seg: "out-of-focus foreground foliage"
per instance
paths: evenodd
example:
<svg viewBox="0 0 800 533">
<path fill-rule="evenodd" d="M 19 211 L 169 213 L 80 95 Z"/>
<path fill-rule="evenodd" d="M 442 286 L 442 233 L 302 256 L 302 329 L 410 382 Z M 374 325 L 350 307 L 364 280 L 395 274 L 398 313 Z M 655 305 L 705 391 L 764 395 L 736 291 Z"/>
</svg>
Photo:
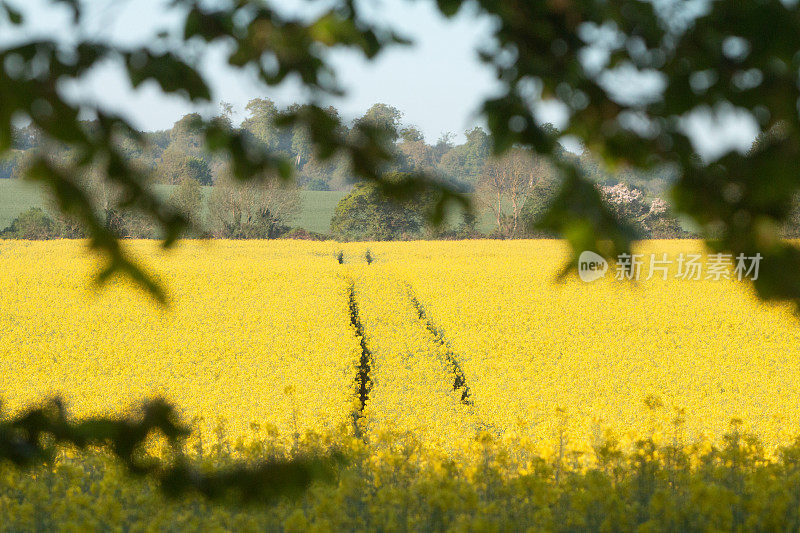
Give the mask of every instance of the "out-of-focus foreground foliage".
<svg viewBox="0 0 800 533">
<path fill-rule="evenodd" d="M 757 440 L 746 434 L 734 423 L 724 441 L 716 446 L 708 444 L 687 445 L 679 438 L 660 443 L 645 437 L 630 450 L 623 449 L 613 438 L 599 439 L 590 458 L 564 450 L 544 459 L 529 450 L 532 443 L 522 436 L 501 440 L 484 433 L 475 438 L 471 455 L 455 458 L 433 452 L 409 434 L 385 434 L 368 443 L 352 438 L 342 441 L 352 461 L 341 470 L 333 483 L 312 484 L 301 498 L 277 500 L 276 504 L 221 507 L 192 495 L 165 502 L 153 483 L 146 480 L 131 482 L 108 456 L 97 452 L 77 459 L 67 452 L 27 474 L 1 466 L 0 511 L 4 518 L 0 531 L 67 529 L 218 530 L 255 531 L 458 531 L 462 530 L 555 531 L 753 531 L 796 530 L 800 525 L 798 490 L 800 486 L 800 444 L 782 448 L 778 457 L 767 459 Z M 267 436 L 246 445 L 230 442 L 222 431 L 221 440 L 208 447 L 187 452 L 200 468 L 223 468 L 236 456 L 255 461 L 267 456 L 286 453 Z M 309 433 L 297 442 L 304 449 L 324 449 L 326 439 Z M 592 467 L 580 466 L 589 458 Z"/>
<path fill-rule="evenodd" d="M 190 435 L 189 429 L 181 424 L 173 408 L 163 401 L 153 400 L 143 405 L 139 415 L 122 418 L 87 418 L 76 422 L 68 419 L 65 407 L 60 400 L 51 400 L 45 404 L 10 418 L 0 418 L 0 458 L 22 468 L 52 463 L 62 449 L 94 450 L 105 449 L 108 457 L 114 457 L 130 473 L 147 478 L 164 492 L 174 497 L 192 494 L 214 499 L 232 497 L 240 501 L 266 501 L 305 490 L 313 480 L 331 476 L 340 455 L 334 451 L 323 457 L 262 457 L 248 463 L 231 461 L 222 468 L 200 470 L 188 459 L 184 451 L 184 439 Z M 148 449 L 159 436 L 163 440 L 165 451 L 159 455 L 148 454 Z"/>
</svg>

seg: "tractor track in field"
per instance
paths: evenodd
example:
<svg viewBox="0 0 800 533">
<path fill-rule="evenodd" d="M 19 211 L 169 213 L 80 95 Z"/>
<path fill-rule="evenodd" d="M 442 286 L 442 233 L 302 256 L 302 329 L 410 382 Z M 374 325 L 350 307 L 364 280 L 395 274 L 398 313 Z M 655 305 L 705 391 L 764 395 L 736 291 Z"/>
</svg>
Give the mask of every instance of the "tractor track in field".
<svg viewBox="0 0 800 533">
<path fill-rule="evenodd" d="M 361 352 L 356 369 L 355 386 L 356 404 L 351 415 L 355 433 L 359 438 L 367 439 L 364 425 L 365 413 L 374 384 L 372 374 L 374 366 L 374 355 L 369 348 L 359 305 L 357 300 L 354 279 L 349 279 L 347 293 L 350 321 L 354 334 L 358 338 Z M 474 399 L 464 371 L 457 355 L 450 345 L 443 330 L 430 317 L 424 305 L 419 301 L 410 284 L 405 283 L 406 292 L 418 319 L 430 335 L 434 343 L 440 350 L 435 356 L 443 365 L 446 372 L 452 377 L 452 389 L 460 394 L 459 402 L 474 413 Z M 484 424 L 479 422 L 479 428 L 490 429 Z"/>
<path fill-rule="evenodd" d="M 356 382 L 356 393 L 358 397 L 358 405 L 352 415 L 354 427 L 357 435 L 361 436 L 361 426 L 360 422 L 363 418 L 365 410 L 373 384 L 371 374 L 373 363 L 373 356 L 367 345 L 364 329 L 360 316 L 359 309 L 356 299 L 354 283 L 350 282 L 348 293 L 348 302 L 350 314 L 350 320 L 355 332 L 355 336 L 360 340 L 361 353 L 357 367 Z"/>
<path fill-rule="evenodd" d="M 437 345 L 443 349 L 444 353 L 444 363 L 453 379 L 453 390 L 461 392 L 460 402 L 467 406 L 474 407 L 474 403 L 470 389 L 467 383 L 466 376 L 456 354 L 455 354 L 446 338 L 443 330 L 437 326 L 428 314 L 424 306 L 417 298 L 410 285 L 406 283 L 406 288 L 409 299 L 415 310 L 419 320 L 423 323 Z"/>
</svg>

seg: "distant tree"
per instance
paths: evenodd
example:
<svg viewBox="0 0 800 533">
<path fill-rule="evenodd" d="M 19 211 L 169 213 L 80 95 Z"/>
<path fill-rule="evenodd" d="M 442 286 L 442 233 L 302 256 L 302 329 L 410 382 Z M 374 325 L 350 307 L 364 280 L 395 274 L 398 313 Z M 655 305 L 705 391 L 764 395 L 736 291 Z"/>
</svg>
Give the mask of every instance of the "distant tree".
<svg viewBox="0 0 800 533">
<path fill-rule="evenodd" d="M 424 206 L 419 203 L 404 202 L 387 199 L 375 184 L 367 183 L 358 183 L 347 196 L 340 201 L 335 210 L 331 223 L 331 233 L 337 238 L 345 240 L 390 240 L 419 238 L 425 225 Z M 404 177 L 400 174 L 396 174 L 386 179 L 398 181 Z"/>
<path fill-rule="evenodd" d="M 14 159 L 14 163 L 10 170 L 10 178 L 15 180 L 24 178 L 28 171 L 32 161 L 38 156 L 39 149 L 31 149 L 23 152 L 18 152 L 18 155 Z"/>
<path fill-rule="evenodd" d="M 203 202 L 203 195 L 201 185 L 197 180 L 191 179 L 185 179 L 173 191 L 169 199 L 169 203 L 186 216 L 196 227 L 200 227 L 201 223 Z"/>
<path fill-rule="evenodd" d="M 404 166 L 403 170 L 410 172 L 433 172 L 435 169 L 435 156 L 431 147 L 422 140 L 413 141 L 404 139 L 397 147 L 404 157 L 400 160 Z"/>
<path fill-rule="evenodd" d="M 85 192 L 92 200 L 93 205 L 97 207 L 99 217 L 103 222 L 105 228 L 119 238 L 156 238 L 160 236 L 159 229 L 152 219 L 138 209 L 119 209 L 123 192 L 119 186 L 106 178 L 104 169 L 100 165 L 87 169 L 78 179 L 75 185 Z M 84 223 L 68 211 L 63 217 L 58 217 L 58 224 L 65 237 L 75 238 L 84 236 L 87 232 Z M 59 155 L 59 159 L 68 161 L 76 156 L 71 153 Z"/>
<path fill-rule="evenodd" d="M 170 134 L 170 144 L 178 145 L 190 150 L 201 150 L 204 144 L 201 132 L 198 128 L 198 124 L 202 124 L 202 117 L 197 113 L 192 113 L 184 116 L 174 124 Z"/>
<path fill-rule="evenodd" d="M 494 157 L 488 160 L 484 167 L 478 189 L 481 202 L 493 213 L 496 224 L 496 231 L 499 236 L 507 238 L 516 236 L 519 225 L 519 216 L 526 198 L 536 182 L 541 178 L 541 167 L 532 153 L 528 150 L 520 148 L 515 148 L 498 157 Z"/>
<path fill-rule="evenodd" d="M 613 185 L 620 181 L 619 177 L 605 170 L 594 154 L 589 150 L 583 150 L 578 156 L 578 163 L 588 179 L 595 183 L 602 185 Z"/>
<path fill-rule="evenodd" d="M 331 191 L 331 186 L 328 181 L 321 179 L 313 179 L 306 182 L 305 189 L 311 191 Z"/>
<path fill-rule="evenodd" d="M 404 142 L 411 143 L 424 142 L 424 137 L 418 128 L 412 125 L 402 128 L 399 132 L 400 139 Z"/>
<path fill-rule="evenodd" d="M 101 168 L 95 167 L 86 169 L 79 177 L 75 184 L 83 190 L 91 199 L 98 212 L 99 218 L 103 221 L 104 225 L 108 226 L 108 221 L 111 216 L 120 197 L 120 189 L 113 183 L 106 179 Z"/>
<path fill-rule="evenodd" d="M 335 163 L 331 161 L 321 161 L 312 156 L 303 167 L 298 180 L 298 185 L 304 189 L 315 190 L 331 190 L 331 183 L 330 185 L 331 176 L 335 169 Z"/>
<path fill-rule="evenodd" d="M 112 209 L 109 213 L 106 220 L 107 225 L 111 231 L 115 233 L 119 238 L 144 239 L 153 239 L 160 238 L 159 229 L 153 224 L 151 219 L 141 212 L 134 210 L 124 210 Z"/>
<path fill-rule="evenodd" d="M 671 207 L 667 202 L 660 198 L 655 198 L 650 204 L 648 211 L 644 216 L 642 220 L 643 229 L 648 237 L 657 239 L 664 238 L 680 238 L 693 237 L 693 235 L 685 230 L 681 225 L 679 221 L 674 215 Z"/>
<path fill-rule="evenodd" d="M 83 239 L 88 236 L 82 221 L 72 216 L 62 213 L 58 209 L 51 211 L 55 213 L 54 219 L 56 232 L 61 239 Z"/>
<path fill-rule="evenodd" d="M 477 183 L 491 151 L 491 142 L 487 133 L 480 126 L 466 132 L 466 143 L 453 148 L 441 157 L 439 165 L 440 172 L 452 181 L 465 183 L 474 187 Z"/>
<path fill-rule="evenodd" d="M 297 169 L 302 169 L 311 157 L 312 151 L 312 147 L 309 134 L 304 127 L 296 127 L 292 134 L 292 142 L 291 149 L 294 156 L 294 164 Z"/>
<path fill-rule="evenodd" d="M 197 125 L 202 121 L 199 114 L 194 113 L 186 115 L 174 124 L 169 136 L 169 143 L 163 151 L 155 166 L 155 178 L 158 182 L 176 185 L 187 179 L 195 179 L 202 185 L 209 185 L 213 183 L 213 179 L 210 167 L 209 155 Z M 229 129 L 230 124 L 223 115 L 215 119 L 219 126 Z"/>
<path fill-rule="evenodd" d="M 185 163 L 185 175 L 180 176 L 179 183 L 182 183 L 189 180 L 195 181 L 201 185 L 212 185 L 213 183 L 212 173 L 208 164 L 204 159 L 191 157 Z"/>
<path fill-rule="evenodd" d="M 629 187 L 621 182 L 612 186 L 603 186 L 601 189 L 604 199 L 618 217 L 622 219 L 634 220 L 638 220 L 649 210 L 643 194 L 640 190 Z"/>
<path fill-rule="evenodd" d="M 30 124 L 22 128 L 13 128 L 13 149 L 20 150 L 26 150 L 38 147 L 42 141 L 42 136 L 40 130 L 31 124 Z"/>
<path fill-rule="evenodd" d="M 297 125 L 280 133 L 286 137 L 286 142 L 293 159 L 295 167 L 300 170 L 314 157 L 312 139 L 307 128 L 301 125 Z M 288 108 L 287 112 L 302 112 L 308 110 L 308 106 L 298 105 L 293 105 Z M 332 105 L 326 109 L 330 116 L 339 119 L 339 113 Z"/>
<path fill-rule="evenodd" d="M 220 117 L 226 121 L 230 124 L 232 124 L 233 117 L 235 113 L 234 106 L 230 103 L 225 101 L 221 101 L 219 105 L 220 111 Z"/>
<path fill-rule="evenodd" d="M 344 158 L 339 157 L 326 160 L 321 160 L 312 154 L 308 162 L 303 166 L 298 183 L 302 187 L 311 190 L 346 190 L 350 185 L 350 178 L 351 174 L 347 162 Z"/>
<path fill-rule="evenodd" d="M 148 132 L 146 135 L 146 139 L 150 145 L 155 146 L 161 153 L 167 148 L 171 141 L 171 130 L 160 130 L 158 131 Z"/>
<path fill-rule="evenodd" d="M 275 178 L 265 178 L 251 183 L 243 184 L 228 176 L 223 176 L 213 188 L 209 201 L 210 229 L 216 237 L 232 239 L 269 239 L 279 237 L 290 229 L 289 225 L 300 210 L 302 201 L 295 185 L 279 181 Z"/>
<path fill-rule="evenodd" d="M 84 222 L 79 218 L 72 215 L 73 214 L 63 212 L 52 198 L 45 198 L 45 205 L 46 207 L 45 212 L 53 218 L 55 231 L 59 238 L 66 239 L 83 239 L 88 236 L 86 231 Z"/>
<path fill-rule="evenodd" d="M 435 169 L 435 157 L 431 147 L 426 143 L 422 134 L 416 126 L 408 126 L 399 130 L 399 138 L 400 142 L 397 146 L 398 155 L 396 157 L 396 169 L 401 172 L 422 172 L 433 173 Z"/>
<path fill-rule="evenodd" d="M 276 117 L 278 113 L 278 109 L 276 105 L 272 100 L 264 98 L 256 98 L 249 101 L 245 108 L 249 114 L 241 124 L 241 128 L 250 133 L 253 137 L 267 148 L 273 150 L 277 148 L 279 144 L 279 133 L 274 123 Z"/>
<path fill-rule="evenodd" d="M 36 207 L 28 210 L 18 216 L 7 229 L 2 232 L 3 238 L 30 240 L 45 240 L 57 238 L 58 234 L 55 221 L 46 212 L 40 208 Z"/>
<path fill-rule="evenodd" d="M 433 147 L 433 151 L 436 164 L 440 162 L 442 157 L 448 152 L 454 148 L 453 141 L 455 135 L 451 132 L 443 132 Z"/>
<path fill-rule="evenodd" d="M 23 153 L 22 151 L 11 151 L 4 155 L 0 156 L 0 179 L 10 179 L 14 174 L 17 163 L 21 158 Z"/>
<path fill-rule="evenodd" d="M 188 180 L 193 180 L 202 185 L 213 185 L 213 178 L 210 166 L 204 158 L 194 156 L 189 152 L 182 150 L 177 144 L 171 144 L 169 148 L 164 152 L 156 168 L 156 178 L 158 182 L 176 185 L 184 182 Z"/>
<path fill-rule="evenodd" d="M 551 237 L 556 235 L 550 232 L 546 232 L 536 229 L 537 224 L 539 220 L 546 212 L 548 207 L 558 192 L 560 184 L 554 176 L 545 176 L 544 178 L 537 181 L 529 191 L 520 211 L 518 229 L 521 235 L 528 237 Z"/>
<path fill-rule="evenodd" d="M 615 216 L 637 230 L 642 237 L 669 238 L 683 237 L 688 235 L 671 213 L 670 205 L 661 198 L 655 198 L 649 203 L 642 192 L 623 183 L 619 183 L 612 186 L 601 186 L 601 193 L 604 200 L 611 209 Z"/>
<path fill-rule="evenodd" d="M 455 230 L 454 237 L 461 239 L 468 239 L 482 237 L 482 236 L 477 227 L 477 214 L 470 212 L 462 212 L 461 221 L 459 225 Z"/>
<path fill-rule="evenodd" d="M 372 106 L 362 117 L 356 120 L 356 124 L 368 124 L 381 130 L 385 134 L 387 139 L 392 143 L 396 142 L 400 135 L 400 121 L 403 115 L 397 108 L 383 103 L 377 103 Z"/>
</svg>

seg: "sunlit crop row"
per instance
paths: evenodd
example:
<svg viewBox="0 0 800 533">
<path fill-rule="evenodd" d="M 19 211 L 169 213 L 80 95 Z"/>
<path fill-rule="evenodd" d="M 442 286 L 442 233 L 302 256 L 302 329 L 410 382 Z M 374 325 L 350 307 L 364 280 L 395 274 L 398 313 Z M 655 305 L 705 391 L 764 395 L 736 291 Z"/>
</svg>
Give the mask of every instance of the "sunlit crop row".
<svg viewBox="0 0 800 533">
<path fill-rule="evenodd" d="M 358 278 L 355 288 L 356 299 L 373 365 L 371 373 L 372 388 L 364 414 L 368 430 L 373 433 L 387 432 L 410 432 L 423 441 L 449 449 L 474 439 L 479 427 L 472 409 L 461 402 L 461 393 L 453 388 L 454 379 L 448 368 L 444 351 L 420 319 L 410 301 L 403 281 L 379 266 L 373 266 L 352 271 Z"/>
</svg>

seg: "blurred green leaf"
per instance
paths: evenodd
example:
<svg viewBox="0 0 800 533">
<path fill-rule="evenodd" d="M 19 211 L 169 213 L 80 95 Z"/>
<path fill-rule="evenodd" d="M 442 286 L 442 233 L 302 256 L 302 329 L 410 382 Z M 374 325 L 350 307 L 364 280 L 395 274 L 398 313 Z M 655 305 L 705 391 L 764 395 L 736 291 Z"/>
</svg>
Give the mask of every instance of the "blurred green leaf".
<svg viewBox="0 0 800 533">
<path fill-rule="evenodd" d="M 134 88 L 138 88 L 142 83 L 150 80 L 155 81 L 163 91 L 169 93 L 180 92 L 193 101 L 211 101 L 210 89 L 199 72 L 171 53 L 154 54 L 147 50 L 137 50 L 137 51 L 126 54 L 126 64 L 130 80 Z"/>
<path fill-rule="evenodd" d="M 17 10 L 6 2 L 0 2 L 0 10 L 4 11 L 6 16 L 11 24 L 15 25 L 19 25 L 23 23 L 23 17 L 20 11 Z"/>
<path fill-rule="evenodd" d="M 68 444 L 77 448 L 103 447 L 116 456 L 131 474 L 152 478 L 168 496 L 176 497 L 193 493 L 212 499 L 219 499 L 232 495 L 243 501 L 271 501 L 279 497 L 296 495 L 304 490 L 315 480 L 329 480 L 334 476 L 335 468 L 345 460 L 337 451 L 327 456 L 268 460 L 253 464 L 238 463 L 232 466 L 209 470 L 200 470 L 190 464 L 180 454 L 171 460 L 149 457 L 141 453 L 151 436 L 161 435 L 176 449 L 180 449 L 181 440 L 189 435 L 189 430 L 180 424 L 174 408 L 163 400 L 152 400 L 143 404 L 137 415 L 124 418 L 96 417 L 74 422 L 68 419 L 64 402 L 55 398 L 15 416 L 0 418 L 0 460 L 7 460 L 20 467 L 31 466 L 54 458 L 59 446 Z"/>
</svg>

